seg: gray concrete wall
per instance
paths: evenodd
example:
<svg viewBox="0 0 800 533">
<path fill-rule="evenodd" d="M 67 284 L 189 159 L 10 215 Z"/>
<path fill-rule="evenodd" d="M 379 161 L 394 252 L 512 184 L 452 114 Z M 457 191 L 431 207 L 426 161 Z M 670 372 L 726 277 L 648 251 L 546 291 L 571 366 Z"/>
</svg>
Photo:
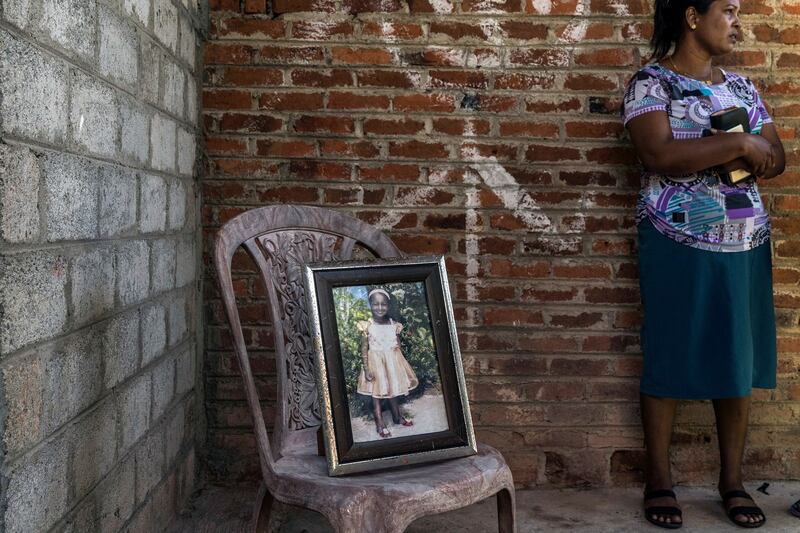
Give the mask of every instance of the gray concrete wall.
<svg viewBox="0 0 800 533">
<path fill-rule="evenodd" d="M 0 435 L 2 442 L 0 529 L 10 533 L 27 531 L 157 531 L 166 525 L 191 492 L 195 479 L 195 441 L 200 429 L 198 361 L 198 231 L 196 193 L 199 50 L 206 9 L 198 0 L 0 0 Z"/>
</svg>

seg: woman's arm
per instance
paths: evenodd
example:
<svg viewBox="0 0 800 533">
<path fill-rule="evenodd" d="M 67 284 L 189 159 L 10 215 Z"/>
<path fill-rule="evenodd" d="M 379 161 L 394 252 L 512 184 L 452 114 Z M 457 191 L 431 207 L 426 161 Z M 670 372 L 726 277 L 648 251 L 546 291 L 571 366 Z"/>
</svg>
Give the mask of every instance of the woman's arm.
<svg viewBox="0 0 800 533">
<path fill-rule="evenodd" d="M 733 133 L 693 139 L 679 140 L 674 139 L 667 114 L 663 112 L 649 112 L 641 115 L 629 121 L 627 125 L 633 145 L 644 167 L 649 171 L 669 175 L 679 175 L 692 173 L 728 163 L 740 158 L 758 175 L 762 175 L 767 168 L 772 166 L 773 151 L 772 144 L 766 139 L 760 136 L 741 133 Z"/>
<path fill-rule="evenodd" d="M 785 154 L 782 142 L 779 137 L 776 128 L 773 123 L 762 124 L 761 136 L 769 142 L 773 150 L 772 164 L 766 170 L 763 175 L 757 177 L 764 179 L 769 179 L 777 176 L 783 173 L 785 168 Z"/>
</svg>

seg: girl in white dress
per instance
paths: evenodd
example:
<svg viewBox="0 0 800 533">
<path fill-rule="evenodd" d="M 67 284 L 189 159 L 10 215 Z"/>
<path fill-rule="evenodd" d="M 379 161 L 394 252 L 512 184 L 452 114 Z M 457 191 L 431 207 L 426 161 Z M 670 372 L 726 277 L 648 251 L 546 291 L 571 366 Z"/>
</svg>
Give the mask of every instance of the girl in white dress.
<svg viewBox="0 0 800 533">
<path fill-rule="evenodd" d="M 370 291 L 368 297 L 373 319 L 358 323 L 358 328 L 362 333 L 361 349 L 363 366 L 359 376 L 357 392 L 372 397 L 374 414 L 377 433 L 383 438 L 391 437 L 391 433 L 383 423 L 381 404 L 381 399 L 388 399 L 394 422 L 409 427 L 414 423 L 401 415 L 398 404 L 398 397 L 407 394 L 418 386 L 419 382 L 413 370 L 403 355 L 400 346 L 398 335 L 402 330 L 402 325 L 393 320 L 388 316 L 390 296 L 386 290 L 378 288 Z"/>
</svg>

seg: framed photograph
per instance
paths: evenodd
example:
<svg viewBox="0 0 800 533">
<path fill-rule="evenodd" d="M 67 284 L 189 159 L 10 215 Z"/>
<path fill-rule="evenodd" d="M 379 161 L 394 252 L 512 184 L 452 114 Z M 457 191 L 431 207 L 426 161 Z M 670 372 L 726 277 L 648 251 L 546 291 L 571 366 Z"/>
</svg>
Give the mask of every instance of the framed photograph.
<svg viewBox="0 0 800 533">
<path fill-rule="evenodd" d="M 416 257 L 378 261 L 313 264 L 306 266 L 305 276 L 312 336 L 315 346 L 323 430 L 329 473 L 333 476 L 363 471 L 470 455 L 477 453 L 443 257 Z"/>
</svg>

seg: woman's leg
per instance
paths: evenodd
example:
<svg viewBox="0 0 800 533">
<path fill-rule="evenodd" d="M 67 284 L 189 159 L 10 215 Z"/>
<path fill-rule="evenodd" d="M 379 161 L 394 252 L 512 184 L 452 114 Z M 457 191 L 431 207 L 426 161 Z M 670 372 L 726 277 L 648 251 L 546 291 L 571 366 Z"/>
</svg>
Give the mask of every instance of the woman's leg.
<svg viewBox="0 0 800 533">
<path fill-rule="evenodd" d="M 642 422 L 645 437 L 646 455 L 646 486 L 648 490 L 667 489 L 672 489 L 669 454 L 673 423 L 677 403 L 675 399 L 651 396 L 641 393 L 640 398 Z M 671 506 L 677 506 L 675 499 L 670 497 L 648 499 L 646 507 Z M 680 517 L 667 515 L 651 514 L 651 518 L 661 522 L 678 523 L 682 521 Z"/>
<path fill-rule="evenodd" d="M 731 490 L 743 490 L 742 469 L 742 462 L 749 418 L 750 396 L 745 397 L 712 400 L 716 419 L 721 468 L 718 486 L 721 494 Z M 753 501 L 745 498 L 732 498 L 727 503 L 728 508 L 739 506 L 753 506 Z M 764 514 L 751 514 L 749 515 L 736 515 L 735 519 L 739 521 L 760 522 L 764 520 Z"/>
</svg>

